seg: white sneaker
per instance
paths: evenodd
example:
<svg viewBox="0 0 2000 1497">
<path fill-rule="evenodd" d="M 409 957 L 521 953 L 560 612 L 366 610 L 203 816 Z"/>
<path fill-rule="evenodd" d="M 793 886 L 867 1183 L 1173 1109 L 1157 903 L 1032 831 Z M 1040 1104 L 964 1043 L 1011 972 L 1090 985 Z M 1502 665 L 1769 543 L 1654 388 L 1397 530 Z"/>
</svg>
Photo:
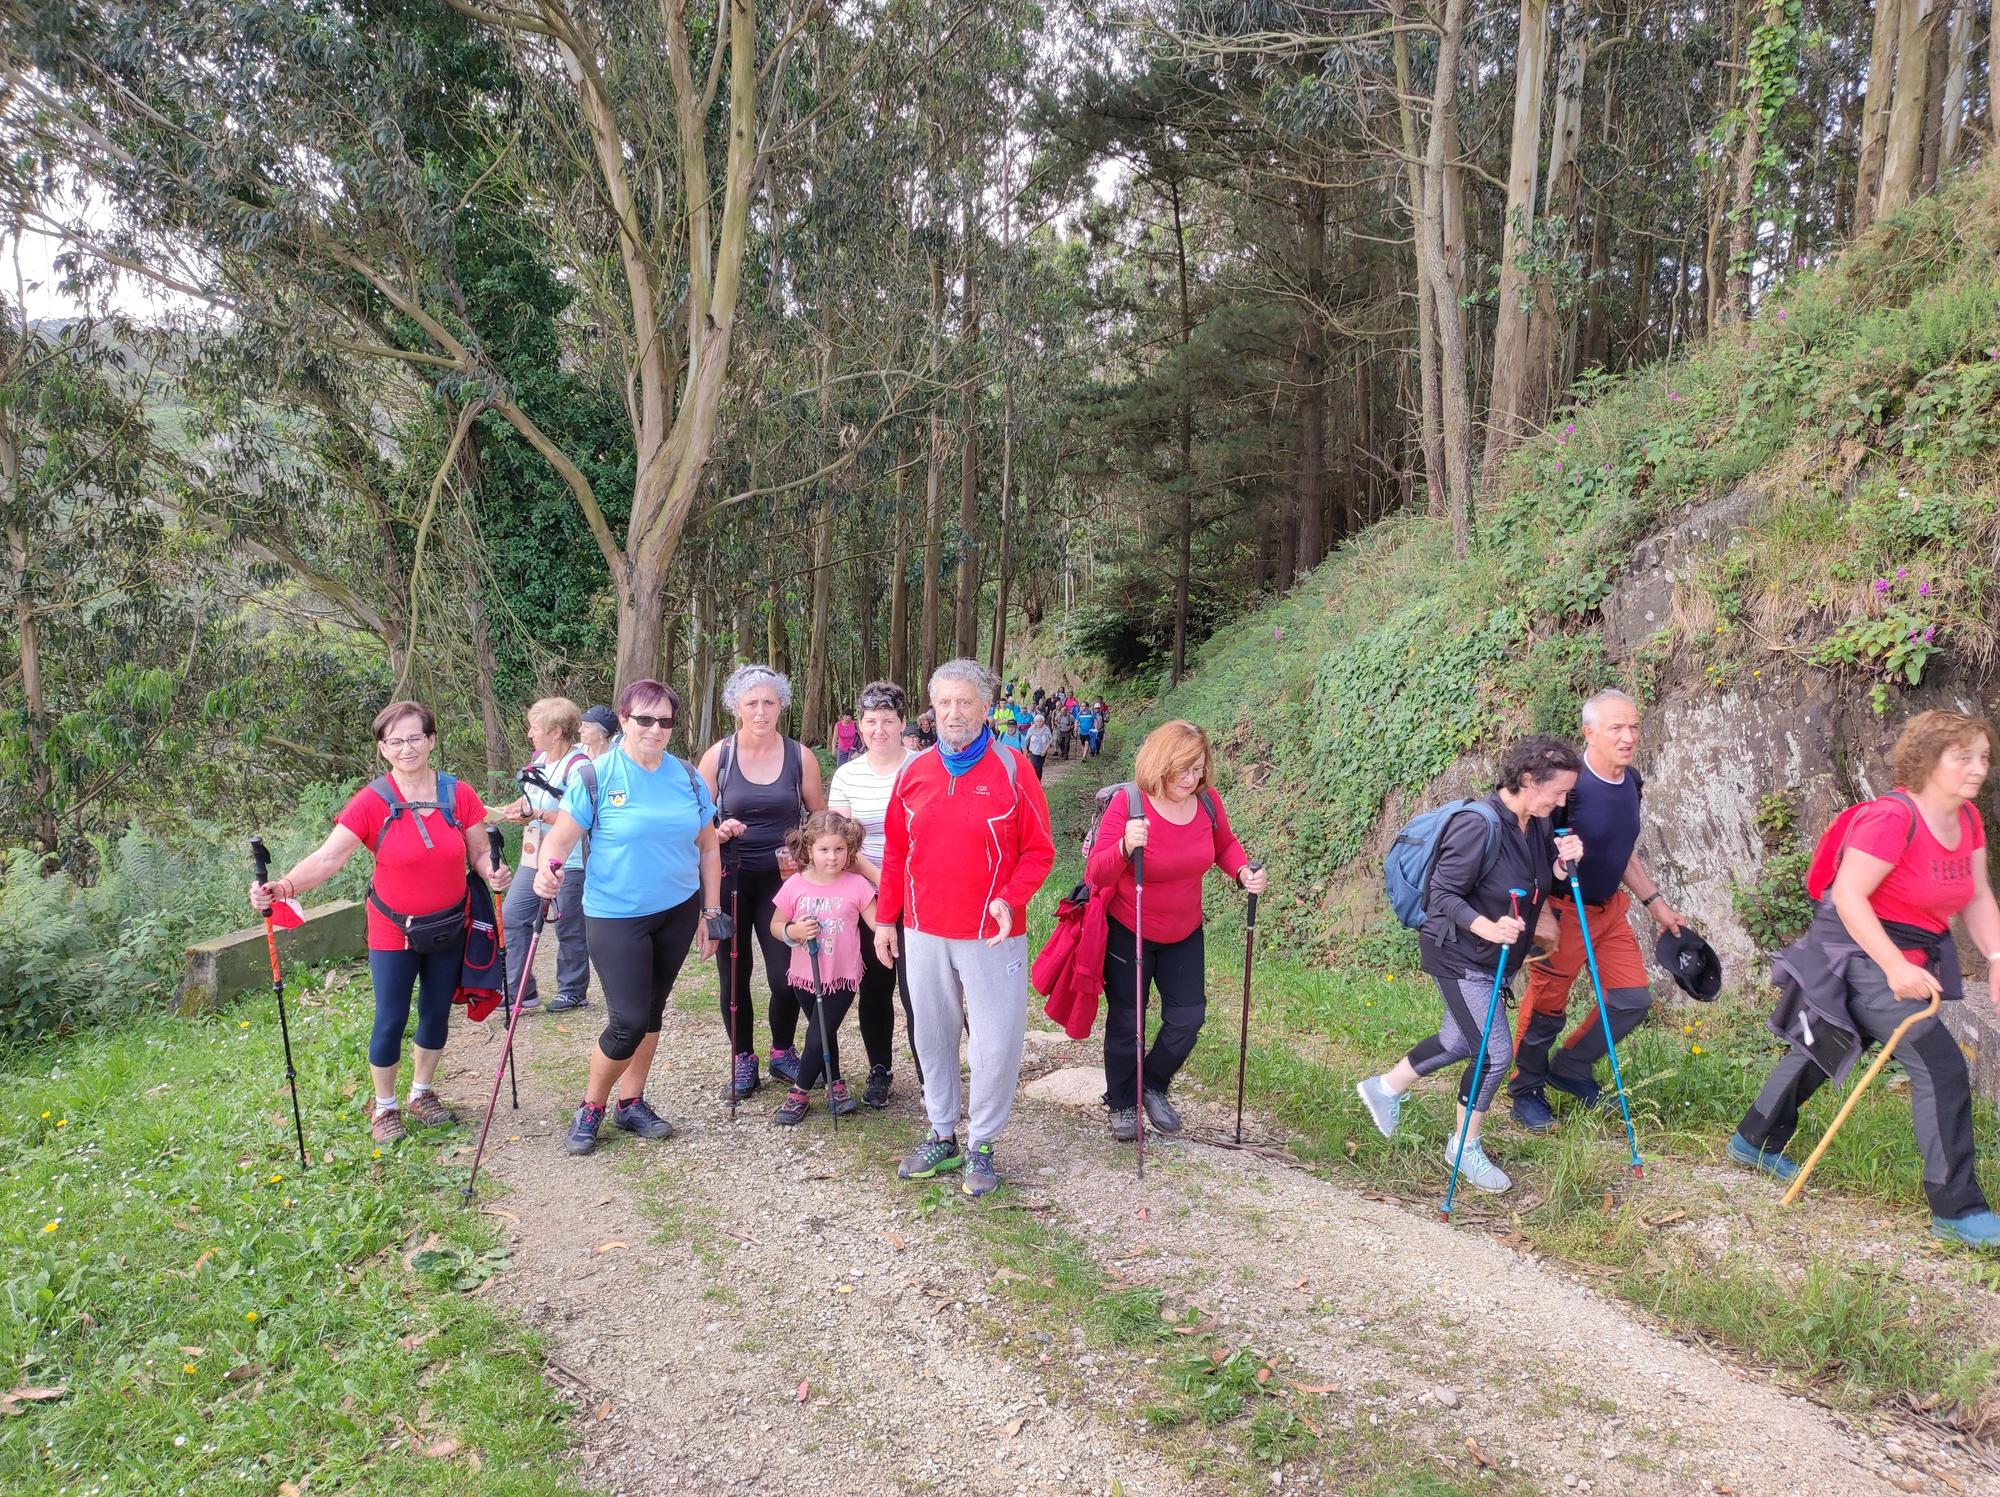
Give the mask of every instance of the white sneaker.
<svg viewBox="0 0 2000 1497">
<path fill-rule="evenodd" d="M 1397 1127 L 1404 1095 L 1389 1092 L 1380 1077 L 1369 1077 L 1356 1084 L 1356 1090 L 1375 1125 L 1385 1138 L 1392 1137 Z"/>
<path fill-rule="evenodd" d="M 1480 1139 L 1473 1139 L 1467 1142 L 1458 1162 L 1461 1177 L 1478 1189 L 1490 1193 L 1503 1193 L 1511 1187 L 1511 1178 L 1485 1155 Z M 1449 1167 L 1454 1161 L 1455 1140 L 1446 1146 L 1443 1157 Z"/>
</svg>

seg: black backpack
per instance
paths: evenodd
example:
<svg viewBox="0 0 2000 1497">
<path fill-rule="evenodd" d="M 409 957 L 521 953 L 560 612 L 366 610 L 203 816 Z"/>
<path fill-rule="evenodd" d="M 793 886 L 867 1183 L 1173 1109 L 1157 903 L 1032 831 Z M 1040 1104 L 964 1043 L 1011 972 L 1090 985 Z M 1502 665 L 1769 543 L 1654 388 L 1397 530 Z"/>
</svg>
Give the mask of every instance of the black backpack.
<svg viewBox="0 0 2000 1497">
<path fill-rule="evenodd" d="M 409 951 L 420 954 L 441 950 L 464 939 L 468 907 L 465 897 L 450 909 L 419 915 L 409 915 L 390 908 L 378 894 L 371 878 L 367 893 L 368 903 L 402 931 Z M 422 811 L 438 810 L 452 830 L 462 830 L 455 812 L 456 777 L 440 770 L 436 775 L 436 801 L 405 802 L 390 775 L 383 775 L 370 782 L 369 788 L 389 805 L 389 815 L 377 837 L 378 850 L 393 824 L 406 813 L 413 817 L 426 850 L 435 847 Z"/>
</svg>

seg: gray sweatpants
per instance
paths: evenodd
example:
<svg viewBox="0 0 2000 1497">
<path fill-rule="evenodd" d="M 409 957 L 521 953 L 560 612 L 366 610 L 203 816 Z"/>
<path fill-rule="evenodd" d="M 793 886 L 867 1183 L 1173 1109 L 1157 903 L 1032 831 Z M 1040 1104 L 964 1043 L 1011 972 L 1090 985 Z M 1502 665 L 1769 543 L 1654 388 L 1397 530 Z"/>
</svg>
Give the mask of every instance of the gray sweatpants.
<svg viewBox="0 0 2000 1497">
<path fill-rule="evenodd" d="M 903 938 L 904 961 L 926 1108 L 933 1131 L 946 1138 L 957 1133 L 962 1101 L 959 1049 L 961 1028 L 969 1028 L 970 1096 L 967 1137 L 973 1145 L 996 1141 L 1009 1118 L 1019 1080 L 1027 1018 L 1028 958 L 1026 935 L 1013 937 L 992 948 L 980 939 L 946 939 L 907 929 Z"/>
<path fill-rule="evenodd" d="M 579 869 L 566 869 L 549 926 L 542 931 L 542 944 L 557 943 L 557 987 L 559 996 L 582 998 L 587 994 L 590 972 L 581 902 L 584 880 Z M 533 890 L 533 871 L 525 865 L 517 869 L 501 904 L 507 935 L 507 1000 L 510 1004 L 520 989 L 522 968 L 541 902 Z M 530 975 L 526 997 L 539 998 L 537 981 Z"/>
</svg>

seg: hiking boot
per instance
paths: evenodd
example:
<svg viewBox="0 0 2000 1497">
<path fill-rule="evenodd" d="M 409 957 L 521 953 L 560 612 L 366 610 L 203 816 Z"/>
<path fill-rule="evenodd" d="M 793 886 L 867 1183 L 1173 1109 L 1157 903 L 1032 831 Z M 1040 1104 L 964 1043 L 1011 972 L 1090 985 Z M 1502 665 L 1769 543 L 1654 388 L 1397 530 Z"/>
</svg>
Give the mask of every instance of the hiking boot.
<svg viewBox="0 0 2000 1497">
<path fill-rule="evenodd" d="M 550 1013 L 568 1012 L 587 1006 L 587 996 L 580 994 L 560 994 L 546 1004 L 546 1011 Z"/>
<path fill-rule="evenodd" d="M 597 1147 L 599 1130 L 604 1120 L 605 1108 L 584 1103 L 576 1109 L 571 1126 L 564 1138 L 565 1151 L 572 1156 L 589 1155 Z"/>
<path fill-rule="evenodd" d="M 1510 1177 L 1487 1157 L 1479 1139 L 1468 1140 L 1457 1158 L 1460 1177 L 1481 1191 L 1495 1194 L 1507 1191 L 1512 1183 Z M 1453 1163 L 1455 1155 L 1455 1141 L 1446 1145 L 1443 1156 L 1448 1166 Z"/>
<path fill-rule="evenodd" d="M 967 1157 L 961 1188 L 964 1194 L 976 1198 L 986 1195 L 997 1189 L 1001 1182 L 995 1166 L 992 1143 L 988 1142 L 974 1146 Z"/>
<path fill-rule="evenodd" d="M 1515 1122 L 1526 1131 L 1536 1134 L 1547 1133 L 1553 1126 L 1554 1120 L 1552 1111 L 1543 1093 L 1538 1090 L 1523 1093 L 1513 1099 L 1510 1111 Z"/>
<path fill-rule="evenodd" d="M 1146 1091 L 1141 1096 L 1148 1124 L 1163 1134 L 1174 1134 L 1182 1129 L 1182 1118 L 1164 1092 Z"/>
<path fill-rule="evenodd" d="M 899 1163 L 898 1170 L 899 1179 L 908 1180 L 930 1179 L 949 1171 L 959 1169 L 965 1161 L 956 1144 L 955 1136 L 939 1136 L 933 1132 L 928 1134 L 922 1143 Z"/>
<path fill-rule="evenodd" d="M 1378 1130 L 1385 1138 L 1393 1137 L 1398 1125 L 1403 1095 L 1389 1092 L 1380 1077 L 1368 1077 L 1357 1084 L 1356 1091 Z"/>
<path fill-rule="evenodd" d="M 438 1127 L 454 1125 L 458 1120 L 455 1114 L 443 1104 L 434 1091 L 426 1091 L 421 1093 L 412 1093 L 403 1108 L 411 1120 L 424 1127 Z"/>
<path fill-rule="evenodd" d="M 1956 1218 L 1932 1217 L 1931 1234 L 1941 1240 L 1956 1245 L 1991 1250 L 2000 1250 L 2000 1216 L 1989 1210 L 1981 1210 Z"/>
<path fill-rule="evenodd" d="M 1732 1135 L 1725 1150 L 1726 1157 L 1737 1164 L 1765 1173 L 1782 1184 L 1788 1184 L 1797 1176 L 1800 1167 L 1780 1151 L 1757 1149 L 1738 1132 Z"/>
<path fill-rule="evenodd" d="M 862 1098 L 863 1103 L 873 1110 L 885 1108 L 890 1098 L 892 1086 L 892 1075 L 889 1067 L 878 1065 L 871 1068 Z"/>
<path fill-rule="evenodd" d="M 1594 1078 L 1586 1077 L 1578 1079 L 1567 1078 L 1551 1072 L 1545 1084 L 1572 1097 L 1587 1111 L 1596 1108 L 1602 1094 L 1602 1088 Z"/>
<path fill-rule="evenodd" d="M 615 1127 L 650 1140 L 662 1140 L 672 1137 L 673 1130 L 671 1123 L 657 1114 L 642 1095 L 628 1102 L 620 1100 L 612 1110 L 612 1121 Z"/>
<path fill-rule="evenodd" d="M 740 1101 L 753 1095 L 761 1087 L 761 1077 L 756 1057 L 753 1053 L 745 1052 L 735 1056 L 733 1061 L 732 1082 L 726 1090 L 725 1101 Z"/>
<path fill-rule="evenodd" d="M 1109 1126 L 1112 1138 L 1120 1142 L 1133 1142 L 1137 1134 L 1137 1108 L 1111 1108 L 1109 1116 Z"/>
<path fill-rule="evenodd" d="M 772 1118 L 775 1124 L 782 1127 L 796 1126 L 803 1120 L 809 1110 L 810 1102 L 808 1094 L 801 1088 L 793 1085 Z"/>
<path fill-rule="evenodd" d="M 391 1148 L 400 1143 L 407 1135 L 400 1108 L 392 1107 L 373 1111 L 370 1123 L 371 1136 L 377 1148 Z"/>
<path fill-rule="evenodd" d="M 845 1080 L 837 1080 L 830 1084 L 828 1104 L 830 1111 L 837 1116 L 847 1116 L 859 1110 L 861 1103 L 852 1096 Z"/>
<path fill-rule="evenodd" d="M 800 1053 L 795 1045 L 780 1049 L 774 1048 L 770 1051 L 767 1063 L 770 1076 L 796 1085 L 800 1069 Z"/>
</svg>

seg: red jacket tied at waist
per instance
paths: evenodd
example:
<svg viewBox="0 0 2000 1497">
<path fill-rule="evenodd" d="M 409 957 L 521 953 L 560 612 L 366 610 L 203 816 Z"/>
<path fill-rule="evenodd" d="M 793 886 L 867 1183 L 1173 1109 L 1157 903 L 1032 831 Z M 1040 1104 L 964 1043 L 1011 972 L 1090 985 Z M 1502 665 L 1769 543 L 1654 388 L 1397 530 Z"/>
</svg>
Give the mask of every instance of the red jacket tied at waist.
<svg viewBox="0 0 2000 1497">
<path fill-rule="evenodd" d="M 1103 988 L 1105 956 L 1109 928 L 1106 896 L 1101 892 L 1094 895 L 1082 884 L 1058 904 L 1055 929 L 1031 969 L 1031 983 L 1046 999 L 1045 1016 L 1062 1026 L 1071 1039 L 1087 1038 L 1095 1025 Z"/>
<path fill-rule="evenodd" d="M 1014 752 L 997 743 L 963 776 L 951 777 L 935 747 L 907 763 L 888 802 L 877 912 L 883 925 L 900 919 L 907 928 L 945 939 L 988 938 L 999 930 L 987 907 L 995 899 L 1004 900 L 1012 914 L 1011 936 L 1026 934 L 1026 907 L 1054 865 L 1054 847 L 1045 795 L 1024 755 L 1015 755 L 1012 780 L 1000 756 Z"/>
</svg>

